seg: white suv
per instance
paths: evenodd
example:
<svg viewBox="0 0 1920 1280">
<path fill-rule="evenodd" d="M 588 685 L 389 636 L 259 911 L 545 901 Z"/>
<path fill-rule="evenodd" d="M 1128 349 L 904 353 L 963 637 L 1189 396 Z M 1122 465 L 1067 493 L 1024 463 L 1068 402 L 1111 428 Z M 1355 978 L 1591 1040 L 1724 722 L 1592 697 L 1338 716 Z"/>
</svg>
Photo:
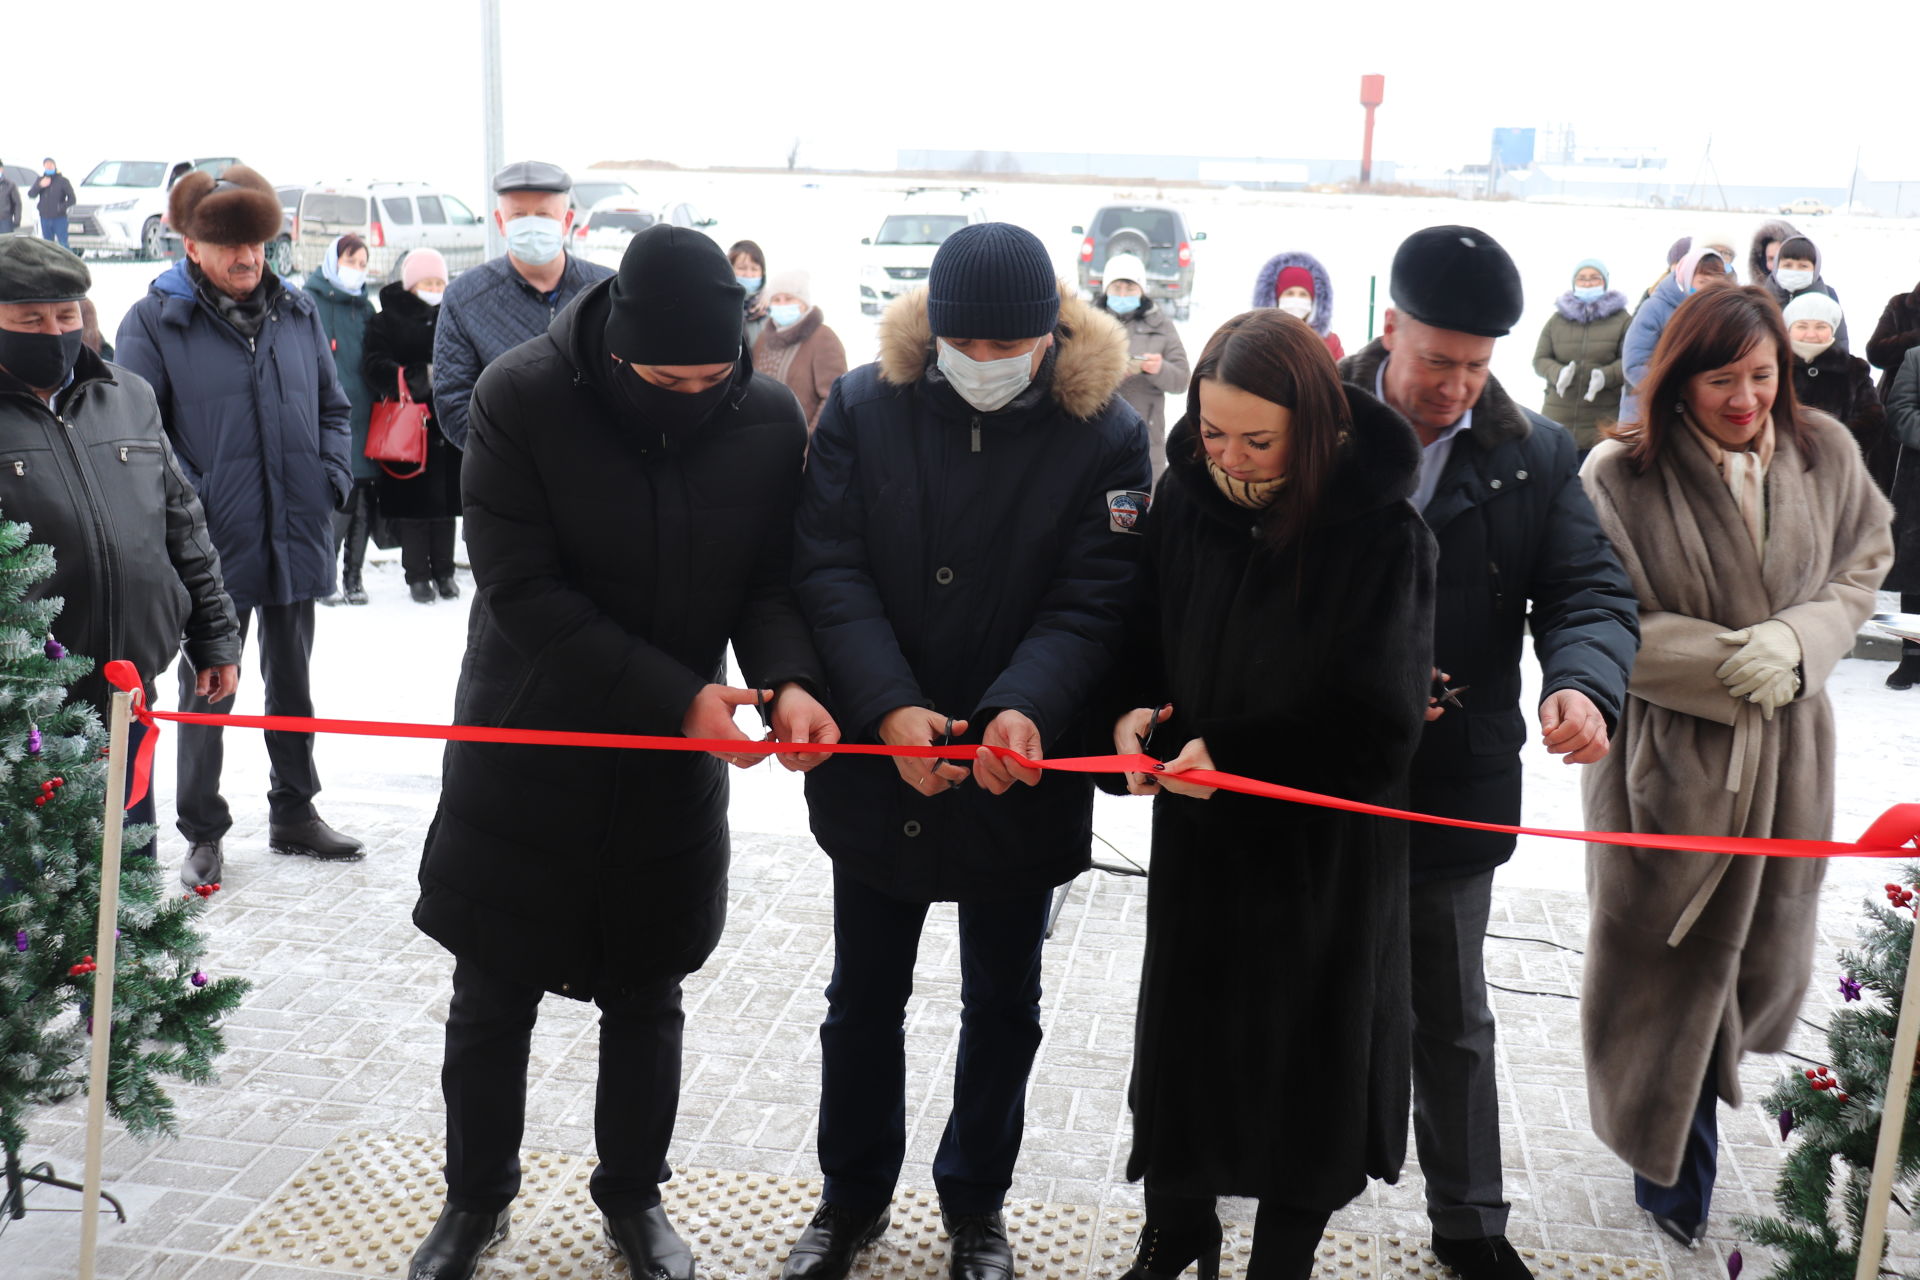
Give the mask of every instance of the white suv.
<svg viewBox="0 0 1920 1280">
<path fill-rule="evenodd" d="M 237 159 L 229 156 L 172 161 L 156 160 L 111 160 L 98 163 L 76 189 L 76 201 L 69 214 L 69 243 L 74 250 L 85 254 L 126 253 L 149 260 L 167 257 L 165 214 L 172 185 L 189 172 L 202 171 L 217 179 Z"/>
<path fill-rule="evenodd" d="M 303 273 L 318 269 L 332 241 L 349 232 L 361 236 L 369 244 L 369 277 L 384 280 L 408 250 L 431 247 L 442 252 L 452 275 L 484 260 L 486 223 L 464 203 L 444 190 L 423 182 L 347 181 L 315 183 L 303 191 L 293 231 L 294 268 Z"/>
<path fill-rule="evenodd" d="M 949 235 L 968 225 L 990 220 L 977 202 L 978 188 L 933 189 L 917 188 L 908 191 L 904 202 L 885 215 L 876 233 L 860 242 L 868 247 L 859 283 L 862 314 L 878 316 L 887 303 L 926 282 L 935 252 Z"/>
</svg>

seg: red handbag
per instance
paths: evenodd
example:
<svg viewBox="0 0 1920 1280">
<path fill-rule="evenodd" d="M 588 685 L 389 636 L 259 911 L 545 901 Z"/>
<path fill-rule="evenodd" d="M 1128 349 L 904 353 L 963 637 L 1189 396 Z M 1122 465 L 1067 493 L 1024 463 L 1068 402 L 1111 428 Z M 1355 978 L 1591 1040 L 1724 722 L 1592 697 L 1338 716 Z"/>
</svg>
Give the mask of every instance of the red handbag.
<svg viewBox="0 0 1920 1280">
<path fill-rule="evenodd" d="M 379 463 L 385 473 L 395 479 L 413 479 L 424 471 L 427 457 L 429 408 L 411 399 L 403 369 L 396 372 L 399 396 L 398 400 L 379 400 L 372 407 L 364 455 Z M 396 471 L 392 464 L 410 465 L 412 470 L 404 473 Z"/>
</svg>

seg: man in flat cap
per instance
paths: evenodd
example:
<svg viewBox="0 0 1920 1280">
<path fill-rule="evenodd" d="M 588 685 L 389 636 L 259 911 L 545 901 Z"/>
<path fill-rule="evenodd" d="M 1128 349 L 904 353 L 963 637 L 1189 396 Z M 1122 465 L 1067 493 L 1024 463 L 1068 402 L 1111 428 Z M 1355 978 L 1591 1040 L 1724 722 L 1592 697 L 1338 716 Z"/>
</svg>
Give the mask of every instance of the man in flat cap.
<svg viewBox="0 0 1920 1280">
<path fill-rule="evenodd" d="M 575 258 L 565 250 L 574 217 L 568 197 L 573 181 L 561 167 L 537 160 L 509 164 L 494 175 L 495 223 L 507 240 L 507 254 L 461 274 L 445 291 L 434 341 L 434 409 L 439 429 L 454 445 L 465 448 L 470 399 L 481 372 L 504 352 L 544 333 L 562 309 L 587 287 L 614 274 L 607 268 Z"/>
<path fill-rule="evenodd" d="M 264 247 L 282 226 L 279 200 L 264 177 L 237 164 L 218 178 L 193 172 L 179 179 L 169 197 L 169 223 L 184 236 L 187 258 L 159 276 L 123 320 L 116 340 L 121 363 L 150 382 L 180 466 L 200 496 L 244 639 L 255 616 L 267 715 L 312 716 L 309 676 L 315 600 L 332 594 L 335 578 L 331 516 L 351 492 L 349 409 L 312 297 L 281 282 L 266 265 Z M 178 737 L 177 822 L 190 847 L 179 876 L 189 886 L 220 882 L 223 872 L 222 840 L 234 821 L 220 790 L 224 732 L 217 727 L 181 726 Z M 312 801 L 320 789 L 311 735 L 270 731 L 269 848 L 325 860 L 359 860 L 362 843 L 335 831 L 318 816 Z M 180 667 L 181 709 L 207 710 L 189 667 Z"/>
<path fill-rule="evenodd" d="M 1501 245 L 1474 227 L 1440 226 L 1412 234 L 1395 254 L 1383 337 L 1339 365 L 1344 380 L 1376 394 L 1410 421 L 1424 449 L 1414 501 L 1439 543 L 1434 661 L 1459 692 L 1428 724 L 1412 768 L 1410 808 L 1432 814 L 1503 824 L 1518 823 L 1521 797 L 1521 649 L 1530 630 L 1543 677 L 1538 715 L 1545 747 L 1573 764 L 1605 756 L 1638 642 L 1636 600 L 1577 478 L 1577 450 L 1564 428 L 1512 401 L 1488 370 L 1496 340 L 1509 332 L 1523 311 L 1519 272 Z M 1482 955 L 1495 869 L 1513 854 L 1513 837 L 1416 824 L 1411 831 L 1414 1125 L 1437 1258 L 1467 1280 L 1516 1280 L 1531 1274 L 1507 1240 L 1494 1054 L 1495 1024 L 1486 997 Z"/>
<path fill-rule="evenodd" d="M 815 697 L 822 672 L 787 581 L 791 528 L 808 440 L 804 414 L 785 385 L 755 370 L 743 342 L 743 293 L 721 248 L 696 231 L 661 224 L 633 237 L 616 278 L 592 285 L 543 335 L 492 362 L 475 388 L 463 478 L 476 598 L 454 711 L 455 722 L 744 740 L 732 717 L 737 706 L 764 705 L 773 737 L 790 742 L 837 742 L 837 729 Z M 505 1235 L 518 1189 L 531 1035 L 545 993 L 600 1005 L 593 1195 L 612 1245 L 640 1280 L 691 1280 L 695 1261 L 660 1205 L 681 1080 L 681 981 L 714 950 L 725 919 L 729 849 L 725 761 L 751 765 L 752 756 L 452 743 L 446 751 L 440 805 L 427 837 L 414 922 L 455 955 L 442 1077 L 447 1109 L 447 1205 L 410 1263 L 409 1280 L 468 1280 L 483 1252 Z M 718 684 L 730 642 L 754 690 Z M 824 758 L 809 752 L 781 760 L 802 772 Z"/>
<path fill-rule="evenodd" d="M 100 670 L 116 657 L 133 661 L 146 680 L 149 703 L 155 695 L 152 679 L 183 648 L 196 694 L 211 704 L 232 696 L 238 679 L 240 627 L 222 583 L 220 560 L 210 541 L 202 506 L 173 454 L 152 389 L 140 378 L 104 361 L 83 343 L 82 302 L 91 284 L 88 269 L 74 254 L 45 239 L 0 237 L 0 447 L 13 463 L 0 499 L 0 516 L 32 525 L 33 539 L 54 549 L 55 574 L 32 589 L 32 598 L 63 597 L 65 604 L 53 627 L 66 649 L 94 660 L 95 670 L 74 684 L 72 695 L 106 712 L 109 690 Z M 152 790 L 129 814 L 135 824 L 155 821 Z"/>
</svg>

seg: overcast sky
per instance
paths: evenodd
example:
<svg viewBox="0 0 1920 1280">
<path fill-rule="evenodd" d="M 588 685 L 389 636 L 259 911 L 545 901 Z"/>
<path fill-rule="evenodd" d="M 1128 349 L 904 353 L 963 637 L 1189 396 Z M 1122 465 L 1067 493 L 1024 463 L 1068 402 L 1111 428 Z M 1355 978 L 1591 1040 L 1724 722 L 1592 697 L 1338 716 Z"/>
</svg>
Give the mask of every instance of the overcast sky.
<svg viewBox="0 0 1920 1280">
<path fill-rule="evenodd" d="M 502 0 L 507 152 L 581 167 L 595 160 L 657 158 L 684 164 L 781 164 L 796 137 L 803 165 L 887 167 L 900 147 L 1315 157 L 1358 155 L 1362 121 L 1356 93 L 1361 73 L 1387 75 L 1375 157 L 1442 166 L 1484 160 L 1493 126 L 1574 127 L 1582 144 L 1660 149 L 1690 179 L 1709 138 L 1723 181 L 1765 173 L 1784 183 L 1845 185 L 1857 152 L 1872 177 L 1920 179 L 1912 87 L 1920 21 L 1916 0 L 1846 0 L 1810 20 L 1811 5 L 1650 0 L 1555 4 L 1548 0 L 1367 0 L 1309 5 L 1268 0 L 914 5 L 900 0 L 648 4 L 643 0 Z M 77 180 L 98 160 L 238 153 L 279 183 L 334 177 L 426 178 L 474 199 L 482 192 L 478 0 L 395 0 L 338 6 L 204 0 L 173 8 L 106 0 L 79 9 L 8 0 L 4 31 L 13 52 L 0 119 L 0 159 L 33 162 L 51 151 Z"/>
</svg>

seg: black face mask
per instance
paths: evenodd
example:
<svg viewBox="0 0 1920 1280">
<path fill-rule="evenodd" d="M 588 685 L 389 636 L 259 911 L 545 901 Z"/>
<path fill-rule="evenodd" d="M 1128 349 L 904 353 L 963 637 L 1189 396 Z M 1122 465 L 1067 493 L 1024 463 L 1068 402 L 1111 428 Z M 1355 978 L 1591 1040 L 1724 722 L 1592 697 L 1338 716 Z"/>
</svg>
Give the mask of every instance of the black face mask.
<svg viewBox="0 0 1920 1280">
<path fill-rule="evenodd" d="M 701 392 L 686 393 L 665 389 L 650 382 L 623 362 L 614 371 L 616 383 L 645 428 L 659 431 L 666 440 L 678 444 L 707 424 L 728 398 L 738 373 L 738 365 L 723 381 Z"/>
<path fill-rule="evenodd" d="M 0 367 L 30 387 L 41 390 L 56 390 L 64 385 L 74 368 L 83 344 L 83 330 L 76 329 L 59 334 L 29 333 L 0 330 Z"/>
</svg>

